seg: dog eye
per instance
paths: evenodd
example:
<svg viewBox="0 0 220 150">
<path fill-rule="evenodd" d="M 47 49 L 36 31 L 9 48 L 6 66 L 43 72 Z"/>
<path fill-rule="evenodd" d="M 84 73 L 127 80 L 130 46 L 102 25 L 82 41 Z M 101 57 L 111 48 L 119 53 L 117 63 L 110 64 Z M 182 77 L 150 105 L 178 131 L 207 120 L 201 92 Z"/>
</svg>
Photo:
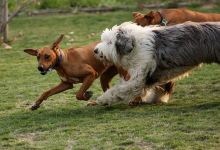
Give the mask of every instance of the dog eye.
<svg viewBox="0 0 220 150">
<path fill-rule="evenodd" d="M 112 41 L 109 41 L 108 44 L 112 44 Z"/>
<path fill-rule="evenodd" d="M 46 54 L 44 57 L 47 61 L 50 57 L 51 56 Z"/>
</svg>

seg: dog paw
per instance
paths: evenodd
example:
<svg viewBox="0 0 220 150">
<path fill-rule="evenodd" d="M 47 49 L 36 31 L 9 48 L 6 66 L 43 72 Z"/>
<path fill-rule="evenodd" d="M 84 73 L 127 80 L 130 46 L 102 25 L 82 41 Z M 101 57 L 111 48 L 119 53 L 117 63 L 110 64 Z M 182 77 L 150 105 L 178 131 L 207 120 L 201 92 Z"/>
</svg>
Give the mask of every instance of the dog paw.
<svg viewBox="0 0 220 150">
<path fill-rule="evenodd" d="M 31 109 L 32 111 L 37 109 L 41 106 L 40 105 L 35 104 L 33 105 L 32 105 L 30 109 Z"/>
<path fill-rule="evenodd" d="M 141 104 L 142 102 L 142 101 L 141 97 L 136 97 L 134 100 L 130 101 L 128 105 L 131 106 L 137 106 Z"/>
<path fill-rule="evenodd" d="M 99 96 L 101 97 L 98 97 L 96 101 L 97 105 L 104 106 L 110 106 L 111 105 L 111 101 L 107 101 L 109 100 L 107 99 L 100 98 L 103 96 Z"/>
<path fill-rule="evenodd" d="M 87 104 L 87 106 L 94 106 L 98 105 L 96 101 L 94 100 L 90 100 Z"/>
<path fill-rule="evenodd" d="M 136 101 L 131 101 L 131 103 L 130 101 L 128 105 L 133 107 L 136 106 L 137 106 L 141 103 Z"/>
<path fill-rule="evenodd" d="M 92 91 L 86 91 L 84 94 L 85 100 L 88 100 L 92 97 L 93 93 Z"/>
</svg>

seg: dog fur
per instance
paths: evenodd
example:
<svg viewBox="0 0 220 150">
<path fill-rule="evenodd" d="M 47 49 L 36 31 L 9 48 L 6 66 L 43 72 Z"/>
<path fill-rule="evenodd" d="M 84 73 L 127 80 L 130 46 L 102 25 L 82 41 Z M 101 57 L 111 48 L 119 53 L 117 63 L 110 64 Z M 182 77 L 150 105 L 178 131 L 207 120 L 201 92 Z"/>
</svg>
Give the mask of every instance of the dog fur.
<svg viewBox="0 0 220 150">
<path fill-rule="evenodd" d="M 179 8 L 175 9 L 163 9 L 160 11 L 151 11 L 148 13 L 146 15 L 138 12 L 133 12 L 133 14 L 134 22 L 141 26 L 154 25 L 162 25 L 160 26 L 169 25 L 173 25 L 181 23 L 188 21 L 200 22 L 213 21 L 220 21 L 220 14 L 212 13 L 203 13 L 194 11 L 184 8 Z M 175 82 L 169 82 L 154 88 L 150 90 L 149 89 L 148 95 L 150 94 L 151 99 L 147 99 L 151 101 L 145 101 L 145 103 L 156 103 L 160 102 L 167 103 L 169 99 L 171 96 L 175 86 Z M 184 76 L 188 76 L 189 72 L 187 72 Z M 141 102 L 137 102 L 135 103 L 139 103 Z"/>
<path fill-rule="evenodd" d="M 144 27 L 144 28 L 133 23 L 127 22 L 119 26 L 115 26 L 111 29 L 106 29 L 101 36 L 101 42 L 95 47 L 98 51 L 97 56 L 101 56 L 117 65 L 119 65 L 128 70 L 131 77 L 130 80 L 124 82 L 116 85 L 108 90 L 101 96 L 97 98 L 96 103 L 100 105 L 110 105 L 113 103 L 124 102 L 128 102 L 142 93 L 143 89 L 150 89 L 162 84 L 175 80 L 182 75 L 203 63 L 220 63 L 220 45 L 219 41 L 220 37 L 220 23 L 196 23 L 190 22 L 183 24 L 167 27 Z"/>
<path fill-rule="evenodd" d="M 99 42 L 94 42 L 84 46 L 75 48 L 70 48 L 63 51 L 59 45 L 62 40 L 64 35 L 61 35 L 52 45 L 51 47 L 45 47 L 38 50 L 30 48 L 23 51 L 38 58 L 38 70 L 44 75 L 50 70 L 54 69 L 57 73 L 61 80 L 61 82 L 56 86 L 50 89 L 42 94 L 31 108 L 33 110 L 40 108 L 40 104 L 50 96 L 64 91 L 73 88 L 73 85 L 78 83 L 82 83 L 82 84 L 79 90 L 76 94 L 76 98 L 79 100 L 88 100 L 92 96 L 92 92 L 87 91 L 95 79 L 97 79 L 100 75 L 100 80 L 103 91 L 106 91 L 109 87 L 109 83 L 114 76 L 119 73 L 123 75 L 123 73 L 128 74 L 119 68 L 118 70 L 115 66 L 108 66 L 106 65 L 94 56 L 93 50 Z"/>
<path fill-rule="evenodd" d="M 173 25 L 186 22 L 187 21 L 199 22 L 203 22 L 214 21 L 212 22 L 220 21 L 220 14 L 214 13 L 205 13 L 194 11 L 184 8 L 179 8 L 175 9 L 163 9 L 160 11 L 150 11 L 149 13 L 145 14 L 140 13 L 138 12 L 134 12 L 133 14 L 134 22 L 141 26 L 154 25 L 161 24 L 163 19 L 165 19 L 167 22 L 166 26 L 167 25 Z"/>
</svg>

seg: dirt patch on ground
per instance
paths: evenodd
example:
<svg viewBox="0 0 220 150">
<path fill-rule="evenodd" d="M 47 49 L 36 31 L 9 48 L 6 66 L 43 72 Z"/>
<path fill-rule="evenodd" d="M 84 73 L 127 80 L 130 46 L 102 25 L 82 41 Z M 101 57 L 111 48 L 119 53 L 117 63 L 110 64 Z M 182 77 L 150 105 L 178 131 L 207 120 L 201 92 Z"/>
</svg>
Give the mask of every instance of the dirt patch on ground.
<svg viewBox="0 0 220 150">
<path fill-rule="evenodd" d="M 66 145 L 65 150 L 72 150 L 73 149 L 73 145 L 77 142 L 73 141 L 75 140 L 69 139 L 67 143 L 67 147 Z"/>
<path fill-rule="evenodd" d="M 19 142 L 23 142 L 27 143 L 31 145 L 34 145 L 34 142 L 37 136 L 37 134 L 35 133 L 24 133 L 16 135 L 16 139 L 17 138 Z"/>
</svg>

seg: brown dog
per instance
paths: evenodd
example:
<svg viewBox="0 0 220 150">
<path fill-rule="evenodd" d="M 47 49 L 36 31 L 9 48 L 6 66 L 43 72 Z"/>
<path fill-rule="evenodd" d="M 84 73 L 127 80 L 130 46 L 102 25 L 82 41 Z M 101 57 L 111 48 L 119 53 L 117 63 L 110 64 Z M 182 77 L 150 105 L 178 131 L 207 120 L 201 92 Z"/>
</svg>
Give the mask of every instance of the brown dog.
<svg viewBox="0 0 220 150">
<path fill-rule="evenodd" d="M 192 11 L 188 9 L 182 8 L 178 8 L 180 9 L 164 9 L 159 12 L 160 11 L 151 11 L 147 14 L 146 15 L 138 12 L 134 12 L 133 14 L 134 22 L 141 26 L 154 25 L 163 25 L 161 26 L 169 25 L 173 25 L 186 22 L 187 21 L 201 22 L 212 21 L 220 21 L 220 14 L 210 13 L 205 13 Z M 154 103 L 161 102 L 168 102 L 169 99 L 174 89 L 175 83 L 171 81 L 163 85 L 155 87 L 153 90 L 151 97 L 153 96 L 152 101 L 150 101 Z M 140 103 L 140 99 L 136 99 L 138 100 L 131 102 L 134 103 Z"/>
<path fill-rule="evenodd" d="M 138 12 L 134 12 L 133 14 L 134 22 L 141 26 L 154 25 L 173 25 L 186 22 L 186 21 L 201 22 L 216 21 L 220 21 L 220 14 L 214 13 L 205 13 L 193 11 L 185 8 L 179 8 L 177 9 L 164 9 L 160 11 L 151 11 L 147 14 L 143 14 Z"/>
<path fill-rule="evenodd" d="M 56 86 L 47 91 L 42 94 L 31 108 L 33 110 L 39 108 L 41 103 L 48 98 L 48 97 L 66 90 L 73 88 L 73 84 L 82 83 L 82 85 L 79 90 L 76 94 L 76 98 L 79 100 L 88 100 L 92 96 L 92 92 L 87 90 L 91 85 L 95 79 L 96 79 L 100 76 L 101 85 L 104 92 L 109 88 L 109 83 L 111 80 L 118 72 L 117 68 L 113 66 L 108 66 L 104 64 L 99 60 L 95 58 L 93 51 L 98 42 L 95 42 L 85 46 L 76 48 L 70 48 L 64 51 L 62 51 L 59 45 L 62 40 L 64 35 L 61 35 L 52 45 L 51 47 L 45 47 L 38 50 L 34 49 L 25 49 L 24 52 L 37 57 L 38 63 L 38 69 L 43 76 L 50 70 L 55 69 L 61 80 L 61 82 Z M 120 74 L 128 74 L 119 69 Z"/>
</svg>

